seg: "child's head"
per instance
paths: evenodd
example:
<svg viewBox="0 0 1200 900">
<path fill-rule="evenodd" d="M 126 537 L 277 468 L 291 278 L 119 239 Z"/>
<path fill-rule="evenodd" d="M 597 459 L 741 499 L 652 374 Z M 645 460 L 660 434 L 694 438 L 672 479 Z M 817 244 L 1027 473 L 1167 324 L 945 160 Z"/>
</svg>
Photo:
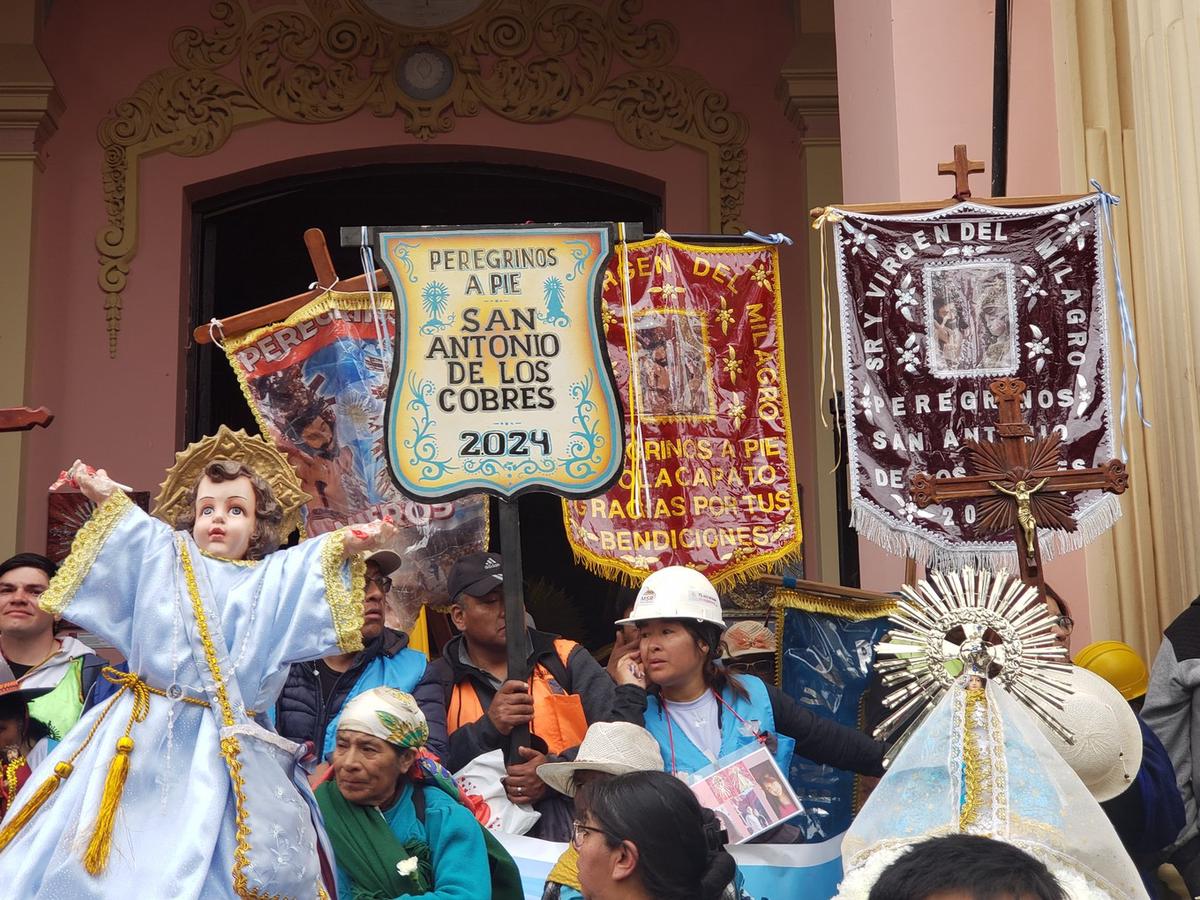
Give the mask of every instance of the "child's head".
<svg viewBox="0 0 1200 900">
<path fill-rule="evenodd" d="M 206 465 L 176 523 L 176 528 L 190 531 L 201 550 L 229 559 L 260 559 L 279 547 L 281 536 L 280 532 L 283 510 L 269 484 L 247 465 L 228 459 L 214 459 Z"/>
</svg>

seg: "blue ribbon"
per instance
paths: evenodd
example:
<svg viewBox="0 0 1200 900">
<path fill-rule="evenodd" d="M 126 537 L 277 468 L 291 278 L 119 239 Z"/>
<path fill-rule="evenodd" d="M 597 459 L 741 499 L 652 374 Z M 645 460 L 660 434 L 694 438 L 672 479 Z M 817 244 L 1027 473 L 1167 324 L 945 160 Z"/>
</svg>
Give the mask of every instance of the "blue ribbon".
<svg viewBox="0 0 1200 900">
<path fill-rule="evenodd" d="M 1127 358 L 1123 358 L 1121 375 L 1120 424 L 1121 459 L 1128 463 L 1128 453 L 1124 443 L 1124 432 L 1127 410 L 1127 360 L 1131 360 L 1134 371 L 1134 396 L 1139 417 L 1143 426 L 1148 428 L 1152 425 L 1145 417 L 1135 334 L 1120 271 L 1119 254 L 1114 235 L 1113 222 L 1113 209 L 1121 199 L 1104 190 L 1098 180 L 1090 178 L 1089 183 L 1096 193 L 1100 203 L 1107 238 L 1113 261 L 1117 301 L 1123 340 L 1129 349 Z"/>
<path fill-rule="evenodd" d="M 743 234 L 743 236 L 757 241 L 763 243 L 777 245 L 786 244 L 790 245 L 794 244 L 793 240 L 785 234 L 781 233 L 772 233 L 768 235 L 764 235 L 756 232 L 747 230 Z"/>
</svg>

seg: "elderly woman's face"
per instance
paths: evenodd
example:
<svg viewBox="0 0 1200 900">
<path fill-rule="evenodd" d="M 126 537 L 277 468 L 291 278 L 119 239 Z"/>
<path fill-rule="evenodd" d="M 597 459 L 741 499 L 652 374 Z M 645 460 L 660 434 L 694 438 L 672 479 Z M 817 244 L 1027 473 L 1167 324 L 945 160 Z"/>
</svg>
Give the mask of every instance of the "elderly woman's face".
<svg viewBox="0 0 1200 900">
<path fill-rule="evenodd" d="M 336 739 L 336 746 L 332 756 L 332 764 L 337 785 L 346 800 L 359 805 L 387 808 L 398 794 L 400 778 L 411 766 L 416 753 L 412 750 L 399 750 L 382 739 L 357 731 L 339 730 Z"/>
</svg>

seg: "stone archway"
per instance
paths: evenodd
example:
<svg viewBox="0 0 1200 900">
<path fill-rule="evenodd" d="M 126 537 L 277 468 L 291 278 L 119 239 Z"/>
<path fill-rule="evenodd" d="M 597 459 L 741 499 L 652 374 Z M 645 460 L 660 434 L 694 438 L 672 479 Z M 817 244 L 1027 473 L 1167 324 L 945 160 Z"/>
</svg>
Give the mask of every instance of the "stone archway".
<svg viewBox="0 0 1200 900">
<path fill-rule="evenodd" d="M 545 5 L 513 0 L 481 0 L 451 3 L 434 24 L 406 21 L 406 5 L 372 0 L 293 0 L 293 7 L 256 9 L 251 0 L 217 0 L 211 10 L 216 23 L 209 31 L 193 25 L 176 30 L 169 41 L 173 65 L 150 75 L 100 123 L 99 139 L 104 151 L 103 183 L 108 223 L 97 235 L 110 355 L 116 357 L 123 291 L 138 248 L 138 173 L 142 159 L 160 152 L 199 157 L 217 151 L 235 129 L 273 120 L 315 125 L 335 123 L 364 110 L 381 117 L 403 116 L 406 131 L 424 141 L 452 131 L 458 118 L 476 116 L 484 109 L 516 123 L 544 124 L 576 116 L 608 121 L 626 143 L 649 152 L 684 144 L 707 156 L 709 228 L 726 233 L 740 233 L 746 171 L 747 122 L 729 107 L 729 98 L 695 71 L 670 65 L 678 49 L 678 31 L 666 21 L 635 22 L 641 0 L 607 0 L 599 5 L 580 0 Z"/>
</svg>

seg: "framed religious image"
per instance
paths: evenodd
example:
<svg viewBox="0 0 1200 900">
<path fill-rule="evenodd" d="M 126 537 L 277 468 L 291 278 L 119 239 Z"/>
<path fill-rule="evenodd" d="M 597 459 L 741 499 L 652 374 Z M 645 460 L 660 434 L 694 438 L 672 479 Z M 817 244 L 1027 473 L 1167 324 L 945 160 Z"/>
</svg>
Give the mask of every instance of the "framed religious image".
<svg viewBox="0 0 1200 900">
<path fill-rule="evenodd" d="M 678 309 L 654 309 L 637 314 L 635 324 L 639 413 L 644 420 L 652 422 L 716 420 L 716 401 L 705 319 L 699 311 Z"/>
<path fill-rule="evenodd" d="M 756 743 L 748 749 L 723 758 L 713 765 L 698 771 L 689 786 L 702 805 L 712 810 L 725 827 L 731 843 L 744 843 L 796 814 L 800 809 L 800 802 L 767 747 Z"/>
<path fill-rule="evenodd" d="M 1017 371 L 1019 360 L 1014 266 L 1009 262 L 989 260 L 980 262 L 963 261 L 931 263 L 923 267 L 926 321 L 930 371 L 933 375 L 944 378 L 1011 375 Z"/>
</svg>

